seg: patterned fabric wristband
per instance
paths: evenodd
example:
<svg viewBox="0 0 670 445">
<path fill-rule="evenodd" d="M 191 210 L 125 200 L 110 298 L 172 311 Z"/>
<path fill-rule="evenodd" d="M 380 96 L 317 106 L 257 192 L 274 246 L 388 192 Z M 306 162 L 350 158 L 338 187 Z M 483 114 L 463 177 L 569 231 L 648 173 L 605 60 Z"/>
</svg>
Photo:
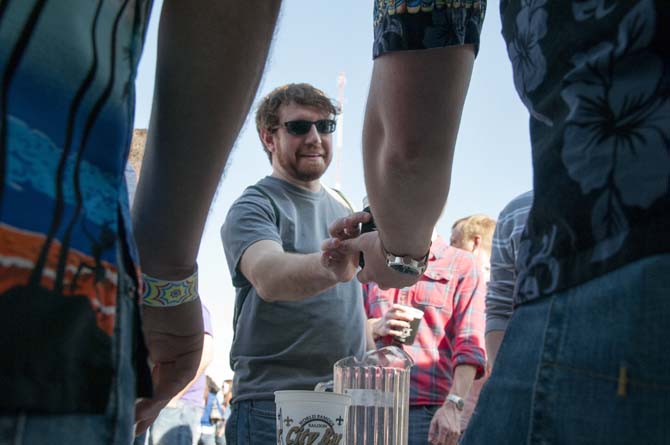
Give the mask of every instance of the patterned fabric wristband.
<svg viewBox="0 0 670 445">
<path fill-rule="evenodd" d="M 147 306 L 158 307 L 164 307 L 175 306 L 192 301 L 198 298 L 198 275 L 197 266 L 195 272 L 190 276 L 183 280 L 175 281 L 169 281 L 163 280 L 149 276 L 143 273 L 142 275 L 143 283 L 143 304 Z"/>
</svg>

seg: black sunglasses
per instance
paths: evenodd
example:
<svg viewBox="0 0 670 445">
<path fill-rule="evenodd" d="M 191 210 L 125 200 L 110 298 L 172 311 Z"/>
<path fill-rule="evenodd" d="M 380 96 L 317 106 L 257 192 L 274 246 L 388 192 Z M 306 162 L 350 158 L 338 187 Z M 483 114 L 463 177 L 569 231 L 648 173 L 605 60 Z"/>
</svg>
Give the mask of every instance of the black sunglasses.
<svg viewBox="0 0 670 445">
<path fill-rule="evenodd" d="M 320 134 L 329 134 L 334 132 L 336 127 L 336 121 L 331 119 L 324 119 L 322 120 L 313 121 L 305 120 L 296 120 L 284 122 L 283 126 L 284 126 L 289 134 L 299 136 L 307 134 L 311 129 L 312 125 L 314 125 Z"/>
</svg>

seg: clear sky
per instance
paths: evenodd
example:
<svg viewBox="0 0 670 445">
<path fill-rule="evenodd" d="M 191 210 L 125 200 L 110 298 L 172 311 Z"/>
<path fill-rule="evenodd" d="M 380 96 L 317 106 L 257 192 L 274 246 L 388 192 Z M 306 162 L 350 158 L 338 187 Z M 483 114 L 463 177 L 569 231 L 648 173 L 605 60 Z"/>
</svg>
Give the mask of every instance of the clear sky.
<svg viewBox="0 0 670 445">
<path fill-rule="evenodd" d="M 231 337 L 234 294 L 218 232 L 229 207 L 245 188 L 272 172 L 255 130 L 253 115 L 258 98 L 279 85 L 292 82 L 307 82 L 323 90 L 333 98 L 337 98 L 337 75 L 343 71 L 346 76 L 340 180 L 342 190 L 354 204 L 359 206 L 365 193 L 361 152 L 361 136 L 364 112 L 372 65 L 372 0 L 340 0 L 336 2 L 305 0 L 284 0 L 279 23 L 257 99 L 237 142 L 209 215 L 198 258 L 201 297 L 213 314 L 216 348 L 215 360 L 209 371 L 217 378 L 233 376 L 227 364 Z M 532 177 L 527 113 L 514 90 L 511 68 L 500 30 L 498 2 L 490 1 L 481 39 L 481 44 L 463 114 L 456 150 L 449 200 L 436 229 L 447 239 L 453 220 L 476 213 L 485 213 L 495 218 L 508 201 L 531 188 Z M 136 128 L 146 128 L 149 120 L 155 66 L 157 25 L 162 0 L 156 0 L 136 84 L 137 92 Z M 335 159 L 322 179 L 326 185 L 335 186 Z M 397 88 L 413 88 L 410 83 Z"/>
</svg>

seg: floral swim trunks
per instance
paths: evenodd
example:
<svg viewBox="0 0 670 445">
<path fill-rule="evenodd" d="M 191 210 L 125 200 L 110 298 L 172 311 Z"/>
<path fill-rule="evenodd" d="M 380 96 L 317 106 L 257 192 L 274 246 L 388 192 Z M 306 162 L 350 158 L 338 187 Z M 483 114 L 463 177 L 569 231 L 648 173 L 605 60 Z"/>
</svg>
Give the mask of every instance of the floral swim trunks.
<svg viewBox="0 0 670 445">
<path fill-rule="evenodd" d="M 459 1 L 445 0 L 374 0 L 374 35 L 373 58 L 377 58 L 384 53 L 392 51 L 417 50 L 467 44 L 474 44 L 476 54 L 479 47 L 479 40 L 486 8 L 486 0 L 463 0 Z"/>
</svg>

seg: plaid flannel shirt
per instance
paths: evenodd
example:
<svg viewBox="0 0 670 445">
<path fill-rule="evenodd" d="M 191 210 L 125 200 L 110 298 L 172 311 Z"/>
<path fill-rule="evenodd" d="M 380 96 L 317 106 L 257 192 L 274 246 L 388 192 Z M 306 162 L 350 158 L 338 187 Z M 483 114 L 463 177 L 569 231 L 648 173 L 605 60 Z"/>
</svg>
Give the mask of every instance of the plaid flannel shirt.
<svg viewBox="0 0 670 445">
<path fill-rule="evenodd" d="M 479 273 L 473 256 L 465 251 L 451 247 L 440 236 L 432 244 L 427 270 L 415 285 L 407 288 L 383 290 L 372 283 L 364 285 L 364 303 L 368 318 L 381 318 L 393 303 L 405 304 L 425 311 L 414 344 L 401 346 L 413 358 L 415 365 L 411 371 L 410 394 L 410 405 L 437 405 L 443 403 L 450 390 L 455 366 L 468 364 L 477 367 L 477 378 L 483 376 L 485 371 L 484 329 L 485 325 L 484 305 L 486 287 Z M 393 344 L 393 338 L 388 336 L 377 339 L 377 347 Z"/>
</svg>

